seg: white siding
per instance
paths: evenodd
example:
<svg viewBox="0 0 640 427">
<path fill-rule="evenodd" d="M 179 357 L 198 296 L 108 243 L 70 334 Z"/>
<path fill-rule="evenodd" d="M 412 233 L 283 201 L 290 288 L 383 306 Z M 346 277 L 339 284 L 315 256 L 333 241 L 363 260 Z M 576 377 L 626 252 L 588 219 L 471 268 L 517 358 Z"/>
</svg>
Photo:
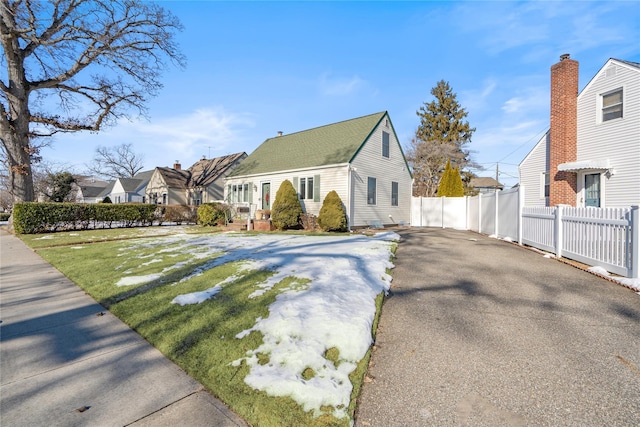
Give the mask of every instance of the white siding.
<svg viewBox="0 0 640 427">
<path fill-rule="evenodd" d="M 549 158 L 548 154 L 549 140 L 549 133 L 547 132 L 538 142 L 531 151 L 519 165 L 520 185 L 526 189 L 524 203 L 525 206 L 546 206 L 546 200 L 544 196 L 543 179 L 543 173 L 549 170 Z"/>
<path fill-rule="evenodd" d="M 640 203 L 640 69 L 610 61 L 598 73 L 580 95 L 578 99 L 578 148 L 577 161 L 609 159 L 614 172 L 610 177 L 603 173 L 601 180 L 603 194 L 601 207 L 624 207 Z M 623 118 L 601 122 L 601 109 L 600 98 L 602 94 L 619 88 L 623 88 Z M 583 193 L 578 193 L 579 203 Z M 578 186 L 580 191 L 582 187 L 580 180 Z"/>
<path fill-rule="evenodd" d="M 411 195 L 412 179 L 407 167 L 405 159 L 391 124 L 387 115 L 373 132 L 358 153 L 352 163 L 354 170 L 352 176 L 353 199 L 352 203 L 353 219 L 352 226 L 367 226 L 375 224 L 409 224 L 411 215 Z M 377 182 L 376 206 L 367 205 L 367 177 L 375 177 Z M 389 133 L 390 137 L 390 146 L 389 159 L 382 156 L 382 131 Z M 391 206 L 391 192 L 392 182 L 398 182 L 399 192 L 398 206 Z"/>
<path fill-rule="evenodd" d="M 124 203 L 128 202 L 126 193 L 119 179 L 117 179 L 110 194 L 110 198 L 112 202 L 112 203 L 116 204 L 117 203 Z"/>
<path fill-rule="evenodd" d="M 311 199 L 305 199 L 300 201 L 304 212 L 318 215 L 324 199 L 330 191 L 335 190 L 338 194 L 346 207 L 348 203 L 347 184 L 347 172 L 348 164 L 325 168 L 299 170 L 233 178 L 227 178 L 225 184 L 225 200 L 228 200 L 228 189 L 230 185 L 235 185 L 247 183 L 251 183 L 250 191 L 253 191 L 252 200 L 252 204 L 257 206 L 257 209 L 261 209 L 262 203 L 262 183 L 270 182 L 271 194 L 270 207 L 275 200 L 277 192 L 283 181 L 288 180 L 293 184 L 295 177 L 298 184 L 300 178 L 314 177 L 318 174 L 320 178 L 319 183 L 314 181 L 314 187 L 320 185 L 320 197 L 318 203 Z M 299 191 L 299 185 L 296 191 Z M 257 189 L 254 191 L 253 186 Z"/>
</svg>

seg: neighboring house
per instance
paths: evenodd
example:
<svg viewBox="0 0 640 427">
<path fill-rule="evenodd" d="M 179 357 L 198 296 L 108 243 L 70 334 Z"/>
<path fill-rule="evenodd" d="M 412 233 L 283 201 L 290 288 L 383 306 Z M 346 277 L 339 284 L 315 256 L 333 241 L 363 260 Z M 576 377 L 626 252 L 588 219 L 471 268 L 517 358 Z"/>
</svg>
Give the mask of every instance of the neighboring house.
<svg viewBox="0 0 640 427">
<path fill-rule="evenodd" d="M 113 204 L 114 203 L 129 203 L 133 202 L 142 203 L 146 203 L 145 191 L 148 184 L 154 171 L 153 169 L 136 174 L 133 178 L 118 178 L 115 182 L 109 196 Z"/>
<path fill-rule="evenodd" d="M 332 189 L 337 192 L 345 206 L 350 227 L 378 226 L 396 224 L 409 224 L 410 217 L 412 177 L 387 111 L 286 135 L 279 132 L 278 136 L 266 140 L 227 178 L 225 198 L 228 202 L 250 204 L 253 209 L 271 209 L 276 193 L 283 181 L 289 180 L 297 190 L 304 212 L 318 215 L 325 197 Z"/>
<path fill-rule="evenodd" d="M 236 154 L 209 159 L 204 158 L 197 162 L 189 168 L 191 175 L 188 187 L 188 204 L 194 205 L 198 205 L 205 202 L 220 201 L 224 199 L 224 188 L 226 176 L 232 172 L 247 156 L 246 152 L 236 153 Z"/>
<path fill-rule="evenodd" d="M 180 163 L 176 162 L 173 168 L 163 167 L 158 167 L 154 170 L 146 189 L 147 203 L 165 204 L 198 205 L 204 203 L 223 200 L 224 196 L 224 178 L 247 157 L 246 153 L 242 152 L 210 159 L 203 158 L 186 170 L 182 169 Z"/>
<path fill-rule="evenodd" d="M 103 201 L 108 196 L 110 201 L 111 199 L 111 193 L 114 187 L 115 183 L 115 181 L 110 181 L 104 189 L 100 192 L 96 198 L 96 202 L 99 203 Z"/>
<path fill-rule="evenodd" d="M 75 201 L 78 203 L 96 203 L 102 201 L 102 198 L 99 198 L 100 194 L 106 189 L 109 184 L 109 182 L 101 180 L 88 176 L 78 176 L 76 182 L 73 187 L 76 192 Z"/>
<path fill-rule="evenodd" d="M 563 54 L 560 62 L 551 67 L 551 112 L 550 129 L 538 142 L 520 164 L 520 183 L 525 189 L 525 206 L 552 206 L 563 204 L 580 207 L 588 206 L 601 207 L 626 207 L 640 204 L 640 64 L 616 59 L 609 59 L 578 95 L 578 62 Z"/>
<path fill-rule="evenodd" d="M 469 182 L 469 187 L 481 194 L 492 193 L 502 190 L 504 186 L 493 178 L 489 177 L 472 177 Z"/>
</svg>

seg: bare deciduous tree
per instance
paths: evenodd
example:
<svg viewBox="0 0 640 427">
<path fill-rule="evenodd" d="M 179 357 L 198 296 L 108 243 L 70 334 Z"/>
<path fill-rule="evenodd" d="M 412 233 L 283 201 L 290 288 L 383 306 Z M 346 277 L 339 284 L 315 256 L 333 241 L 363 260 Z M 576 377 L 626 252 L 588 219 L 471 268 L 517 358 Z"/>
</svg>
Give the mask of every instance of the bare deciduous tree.
<svg viewBox="0 0 640 427">
<path fill-rule="evenodd" d="M 0 138 L 6 151 L 10 186 L 15 202 L 34 200 L 32 162 L 39 152 L 33 138 L 52 136 L 58 132 L 97 131 L 132 112 L 144 115 L 147 98 L 156 94 L 162 86 L 158 78 L 169 61 L 182 67 L 185 61 L 174 40 L 175 31 L 183 29 L 178 19 L 160 6 L 143 0 L 0 0 L 0 40 L 3 50 L 0 63 L 7 72 L 0 74 Z"/>
<path fill-rule="evenodd" d="M 88 167 L 90 172 L 104 177 L 116 179 L 119 178 L 130 178 L 136 175 L 144 166 L 144 156 L 134 153 L 132 144 L 122 144 L 115 147 L 105 147 L 99 146 L 96 151 L 93 161 Z"/>
</svg>

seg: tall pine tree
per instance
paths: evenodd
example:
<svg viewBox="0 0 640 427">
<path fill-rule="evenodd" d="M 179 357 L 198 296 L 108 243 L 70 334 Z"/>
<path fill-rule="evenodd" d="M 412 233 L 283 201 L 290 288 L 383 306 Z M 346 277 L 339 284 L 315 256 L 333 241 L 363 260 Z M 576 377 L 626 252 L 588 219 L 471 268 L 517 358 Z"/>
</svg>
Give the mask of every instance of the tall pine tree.
<svg viewBox="0 0 640 427">
<path fill-rule="evenodd" d="M 435 195 L 447 161 L 450 160 L 460 171 L 470 164 L 470 156 L 466 146 L 471 140 L 472 135 L 475 131 L 465 119 L 469 113 L 457 102 L 456 95 L 448 83 L 441 79 L 431 91 L 435 99 L 429 103 L 424 103 L 416 113 L 420 119 L 420 123 L 410 146 L 407 151 L 407 157 L 412 167 L 415 181 L 414 196 L 422 196 L 431 197 Z"/>
</svg>

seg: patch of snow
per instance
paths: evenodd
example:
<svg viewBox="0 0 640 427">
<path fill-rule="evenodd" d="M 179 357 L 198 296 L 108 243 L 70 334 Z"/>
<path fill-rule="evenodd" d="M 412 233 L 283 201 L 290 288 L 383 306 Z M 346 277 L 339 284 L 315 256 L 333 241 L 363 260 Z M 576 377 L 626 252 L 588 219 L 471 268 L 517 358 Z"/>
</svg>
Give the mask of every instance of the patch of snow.
<svg viewBox="0 0 640 427">
<path fill-rule="evenodd" d="M 632 278 L 614 277 L 610 277 L 613 279 L 624 285 L 629 287 L 634 290 L 638 291 L 639 295 L 640 293 L 640 278 Z"/>
<path fill-rule="evenodd" d="M 219 293 L 222 289 L 221 285 L 217 285 L 204 291 L 203 291 L 180 295 L 174 298 L 171 302 L 173 304 L 178 304 L 181 306 L 194 304 L 198 304 L 214 296 Z"/>
<path fill-rule="evenodd" d="M 545 258 L 555 258 L 554 255 L 548 253 L 543 256 Z"/>
<path fill-rule="evenodd" d="M 155 258 L 149 261 L 138 265 L 139 268 L 145 266 L 147 266 L 154 263 L 161 262 L 162 262 L 162 259 Z"/>
<path fill-rule="evenodd" d="M 588 268 L 588 271 L 599 274 L 605 276 L 615 281 L 636 291 L 640 291 L 640 278 L 628 278 L 615 276 L 611 276 L 607 270 L 602 267 L 598 266 L 593 266 Z"/>
<path fill-rule="evenodd" d="M 499 238 L 496 236 L 498 235 L 493 234 L 492 234 L 487 237 L 495 239 Z"/>
<path fill-rule="evenodd" d="M 588 271 L 602 275 L 607 276 L 609 276 L 610 275 L 608 271 L 602 267 L 598 266 L 593 266 L 588 268 Z"/>
<path fill-rule="evenodd" d="M 44 235 L 46 236 L 41 236 L 43 237 L 32 239 L 35 240 L 47 240 L 54 239 L 54 236 L 52 235 Z"/>
<path fill-rule="evenodd" d="M 159 248 L 169 256 L 173 253 L 188 254 L 202 258 L 211 258 L 174 286 L 225 263 L 242 261 L 234 275 L 206 290 L 177 296 L 172 302 L 179 304 L 197 304 L 213 296 L 223 285 L 236 280 L 246 272 L 259 270 L 274 272 L 271 276 L 257 286 L 250 298 L 257 298 L 287 278 L 299 279 L 280 292 L 269 308 L 269 317 L 256 319 L 255 325 L 237 335 L 235 339 L 241 339 L 254 330 L 263 334 L 263 342 L 258 348 L 249 350 L 244 357 L 231 362 L 235 366 L 245 363 L 251 368 L 244 381 L 252 387 L 273 396 L 290 396 L 306 410 L 320 415 L 322 406 L 333 406 L 335 417 L 346 417 L 352 389 L 349 375 L 364 356 L 372 343 L 371 331 L 376 311 L 375 298 L 379 293 L 388 291 L 392 280 L 385 270 L 394 266 L 390 261 L 392 242 L 401 239 L 395 232 L 381 232 L 372 237 L 358 234 L 334 236 L 313 236 L 269 234 L 249 235 L 238 233 L 226 234 L 171 236 L 134 243 L 130 247 Z M 122 278 L 119 283 L 137 284 L 156 279 L 165 272 L 154 275 Z M 326 350 L 335 347 L 339 352 L 340 362 L 337 367 L 325 357 Z M 312 368 L 316 376 L 306 381 L 301 375 L 306 368 Z M 258 363 L 258 353 L 269 355 L 269 362 L 263 365 Z"/>
<path fill-rule="evenodd" d="M 77 233 L 70 233 L 69 236 L 79 236 L 79 234 Z"/>
<path fill-rule="evenodd" d="M 129 276 L 121 278 L 116 284 L 116 286 L 132 286 L 153 281 L 159 279 L 163 274 L 148 274 L 150 275 L 136 276 Z"/>
<path fill-rule="evenodd" d="M 71 247 L 71 249 L 84 249 L 84 247 L 82 246 L 73 246 L 75 247 Z"/>
<path fill-rule="evenodd" d="M 503 237 L 505 238 L 501 239 L 507 242 L 513 242 L 512 238 L 511 238 L 507 236 L 508 237 Z"/>
</svg>

